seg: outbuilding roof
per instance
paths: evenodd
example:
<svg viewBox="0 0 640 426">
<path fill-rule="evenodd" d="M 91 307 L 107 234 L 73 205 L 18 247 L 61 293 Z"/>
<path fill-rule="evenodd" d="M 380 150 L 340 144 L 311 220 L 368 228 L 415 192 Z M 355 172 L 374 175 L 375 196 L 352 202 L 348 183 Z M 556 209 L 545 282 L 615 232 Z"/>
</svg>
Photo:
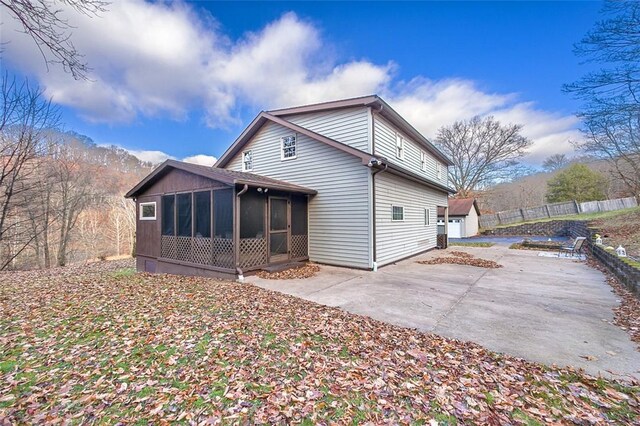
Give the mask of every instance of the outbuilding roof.
<svg viewBox="0 0 640 426">
<path fill-rule="evenodd" d="M 146 177 L 125 195 L 126 198 L 136 197 L 150 185 L 162 177 L 171 169 L 176 169 L 214 180 L 230 186 L 241 185 L 246 185 L 286 191 L 297 193 L 313 195 L 317 193 L 316 191 L 308 188 L 282 181 L 251 173 L 234 171 L 225 169 L 194 164 L 173 160 L 166 160 L 155 169 Z"/>
<path fill-rule="evenodd" d="M 472 208 L 475 208 L 477 214 L 480 215 L 480 212 L 476 200 L 472 198 L 459 199 L 449 198 L 448 203 L 449 211 L 448 216 L 465 216 L 469 214 Z M 438 216 L 444 216 L 444 207 L 438 207 Z"/>
</svg>

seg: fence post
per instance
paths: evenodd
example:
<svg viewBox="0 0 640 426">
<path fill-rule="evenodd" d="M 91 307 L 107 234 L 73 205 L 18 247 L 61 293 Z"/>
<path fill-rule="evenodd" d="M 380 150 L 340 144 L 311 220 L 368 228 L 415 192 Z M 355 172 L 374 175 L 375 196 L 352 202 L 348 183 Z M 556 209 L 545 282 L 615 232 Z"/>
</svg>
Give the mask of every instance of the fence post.
<svg viewBox="0 0 640 426">
<path fill-rule="evenodd" d="M 550 218 L 551 218 L 551 215 L 550 211 L 549 206 L 548 204 L 545 204 L 545 208 L 547 213 L 547 217 Z"/>
<path fill-rule="evenodd" d="M 581 209 L 579 204 L 576 199 L 575 201 L 574 199 L 574 203 L 576 207 L 577 214 L 581 214 Z"/>
</svg>

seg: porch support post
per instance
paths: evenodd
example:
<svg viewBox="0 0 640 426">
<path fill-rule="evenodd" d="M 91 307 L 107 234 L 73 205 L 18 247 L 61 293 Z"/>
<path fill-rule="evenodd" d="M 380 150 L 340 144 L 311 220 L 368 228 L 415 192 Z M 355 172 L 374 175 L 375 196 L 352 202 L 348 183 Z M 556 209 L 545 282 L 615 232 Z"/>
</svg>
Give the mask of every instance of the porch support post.
<svg viewBox="0 0 640 426">
<path fill-rule="evenodd" d="M 248 190 L 248 186 L 249 185 L 245 184 L 242 190 L 236 194 L 234 198 L 233 209 L 233 234 L 234 256 L 234 263 L 236 267 L 236 272 L 238 276 L 238 282 L 244 282 L 244 278 L 242 269 L 240 267 L 240 197 Z M 234 186 L 234 192 L 237 190 Z"/>
</svg>

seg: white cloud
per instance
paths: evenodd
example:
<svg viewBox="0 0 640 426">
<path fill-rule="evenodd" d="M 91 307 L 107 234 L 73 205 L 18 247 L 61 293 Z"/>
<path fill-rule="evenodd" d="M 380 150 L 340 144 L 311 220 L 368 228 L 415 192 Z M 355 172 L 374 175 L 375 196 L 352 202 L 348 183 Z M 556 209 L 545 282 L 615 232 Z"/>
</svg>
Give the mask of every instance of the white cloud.
<svg viewBox="0 0 640 426">
<path fill-rule="evenodd" d="M 55 102 L 75 108 L 86 120 L 109 123 L 130 122 L 139 117 L 166 117 L 179 121 L 195 111 L 203 111 L 203 119 L 211 127 L 222 127 L 239 122 L 238 115 L 241 108 L 268 109 L 378 93 L 429 138 L 434 138 L 440 126 L 477 115 L 493 115 L 502 121 L 524 124 L 524 134 L 535 141 L 528 162 L 537 163 L 550 154 L 570 152 L 569 139 L 580 139 L 576 118 L 543 110 L 514 93 L 493 93 L 482 89 L 476 82 L 462 79 L 431 80 L 424 76 L 417 76 L 409 81 L 398 81 L 395 77 L 396 63 L 376 64 L 366 60 L 336 61 L 318 29 L 293 13 L 288 13 L 263 28 L 232 41 L 221 32 L 213 17 L 198 15 L 191 6 L 180 2 L 146 2 L 142 0 L 111 2 L 110 10 L 97 19 L 69 12 L 69 21 L 75 28 L 72 41 L 93 69 L 89 81 L 76 81 L 55 65 L 47 72 L 39 52 L 29 37 L 15 31 L 20 28 L 15 20 L 3 16 L 3 37 L 12 41 L 5 46 L 4 58 L 27 73 L 34 74 Z M 165 153 L 155 151 L 132 151 L 155 162 L 171 157 Z M 210 161 L 203 156 L 193 156 L 199 161 Z"/>
<path fill-rule="evenodd" d="M 213 165 L 217 160 L 218 159 L 214 156 L 207 155 L 201 154 L 191 156 L 187 157 L 181 160 L 185 162 L 196 164 L 208 166 L 213 166 Z"/>
<path fill-rule="evenodd" d="M 162 151 L 156 150 L 133 150 L 127 149 L 128 152 L 137 157 L 140 161 L 150 162 L 153 164 L 158 164 L 168 159 L 174 159 L 176 158 Z"/>
<path fill-rule="evenodd" d="M 476 115 L 486 116 L 492 115 L 503 123 L 523 124 L 522 134 L 534 142 L 524 161 L 529 164 L 539 164 L 550 155 L 558 153 L 569 153 L 574 150 L 570 142 L 578 140 L 582 137 L 577 127 L 579 119 L 572 115 L 562 115 L 536 108 L 535 103 L 519 101 L 517 94 L 505 94 L 487 93 L 479 90 L 473 82 L 466 80 L 446 80 L 435 82 L 423 79 L 417 79 L 406 87 L 396 96 L 390 95 L 389 100 L 393 107 L 427 137 L 433 139 L 437 136 L 437 130 L 443 125 L 450 124 L 457 120 L 468 119 Z"/>
</svg>

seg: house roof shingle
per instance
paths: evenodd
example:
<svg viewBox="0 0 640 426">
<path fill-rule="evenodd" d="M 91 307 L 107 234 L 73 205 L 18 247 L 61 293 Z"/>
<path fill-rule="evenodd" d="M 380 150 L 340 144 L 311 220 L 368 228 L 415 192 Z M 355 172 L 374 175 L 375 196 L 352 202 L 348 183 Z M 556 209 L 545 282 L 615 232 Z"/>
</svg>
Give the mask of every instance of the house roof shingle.
<svg viewBox="0 0 640 426">
<path fill-rule="evenodd" d="M 475 199 L 471 198 L 461 199 L 457 199 L 449 198 L 448 202 L 449 212 L 449 216 L 465 216 L 469 214 L 471 210 L 471 208 L 475 208 L 477 214 L 480 215 L 480 212 Z M 438 207 L 438 216 L 444 216 L 444 207 Z"/>
<path fill-rule="evenodd" d="M 317 193 L 316 191 L 308 188 L 286 182 L 247 172 L 240 172 L 224 169 L 182 162 L 175 160 L 166 160 L 137 185 L 128 192 L 124 197 L 129 198 L 134 197 L 148 186 L 164 175 L 168 168 L 173 168 L 214 180 L 230 186 L 246 184 L 250 186 L 255 186 L 298 193 L 313 195 Z"/>
</svg>

